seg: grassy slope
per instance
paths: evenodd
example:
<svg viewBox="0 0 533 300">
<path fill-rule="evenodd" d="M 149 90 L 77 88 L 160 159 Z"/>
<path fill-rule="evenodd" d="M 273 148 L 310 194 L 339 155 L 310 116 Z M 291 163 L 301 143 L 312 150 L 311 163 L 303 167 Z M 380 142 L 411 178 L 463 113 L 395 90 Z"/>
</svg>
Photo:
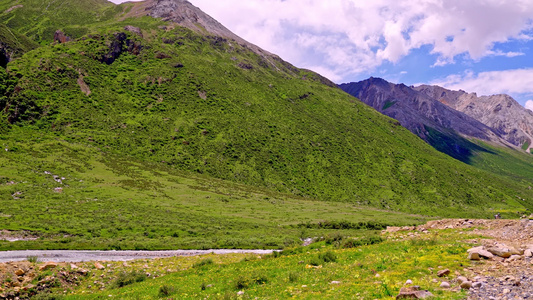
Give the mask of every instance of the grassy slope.
<svg viewBox="0 0 533 300">
<path fill-rule="evenodd" d="M 279 72 L 254 54 L 239 46 L 200 36 L 179 28 L 166 32 L 156 29 L 161 24 L 148 18 L 125 21 L 109 29 L 109 33 L 71 43 L 40 48 L 8 66 L 11 74 L 18 74 L 22 91 L 11 98 L 10 111 L 19 120 L 33 120 L 37 130 L 52 130 L 72 141 L 106 147 L 118 153 L 128 153 L 141 159 L 156 162 L 164 161 L 171 166 L 233 181 L 323 200 L 347 201 L 384 208 L 429 214 L 454 215 L 464 214 L 466 206 L 472 215 L 481 216 L 487 208 L 501 206 L 500 201 L 505 200 L 512 205 L 518 190 L 521 197 L 530 199 L 530 192 L 513 183 L 499 184 L 487 189 L 486 182 L 495 181 L 491 175 L 459 163 L 437 152 L 391 120 L 349 97 L 341 91 L 312 80 L 313 73 L 287 68 L 278 62 Z M 121 29 L 127 23 L 145 28 L 145 39 L 129 36 L 145 47 L 139 55 L 124 54 L 111 65 L 101 63 L 94 58 L 106 53 L 114 32 Z M 93 93 L 88 97 L 82 94 L 76 81 L 81 73 Z M 239 68 L 239 63 L 249 65 L 252 69 Z M 157 59 L 163 53 L 170 58 Z M 184 68 L 175 68 L 178 63 L 184 64 Z"/>
<path fill-rule="evenodd" d="M 14 181 L 17 185 L 2 185 L 2 217 L 11 216 L 1 226 L 7 229 L 26 229 L 50 235 L 46 247 L 81 248 L 94 247 L 113 248 L 210 247 L 277 247 L 295 242 L 302 229 L 282 227 L 274 236 L 278 223 L 286 225 L 324 220 L 323 211 L 331 211 L 327 219 L 354 222 L 387 219 L 386 212 L 365 217 L 351 210 L 353 204 L 440 216 L 489 216 L 492 210 L 521 211 L 531 206 L 532 193 L 523 182 L 511 182 L 460 163 L 436 151 L 397 124 L 338 90 L 321 84 L 315 74 L 289 66 L 281 61 L 266 61 L 241 46 L 216 38 L 200 36 L 182 28 L 159 30 L 165 23 L 149 18 L 138 18 L 116 23 L 108 21 L 87 27 L 92 35 L 67 44 L 44 46 L 8 65 L 9 74 L 18 79 L 17 90 L 9 80 L 2 81 L 11 93 L 0 104 L 6 107 L 4 117 L 18 125 L 3 128 L 2 143 L 9 151 L 1 153 L 3 183 Z M 126 24 L 143 28 L 144 39 L 129 33 L 127 38 L 143 48 L 138 55 L 125 52 L 111 65 L 99 62 Z M 202 177 L 202 186 L 215 186 L 206 193 L 174 183 L 194 181 L 189 175 L 165 175 L 177 170 L 192 172 Z M 73 182 L 60 194 L 51 191 L 56 183 L 43 172 L 53 168 L 56 175 L 85 180 Z M 244 185 L 231 188 L 230 197 L 221 199 L 217 191 L 221 183 L 213 177 Z M 290 206 L 270 207 L 261 202 L 272 193 L 287 193 L 293 196 L 275 196 L 275 203 L 288 198 Z M 97 21 L 103 10 L 115 12 L 122 10 L 104 5 L 84 11 Z M 82 93 L 77 82 L 81 75 L 92 92 L 89 97 Z M 35 30 L 40 31 L 59 26 L 29 18 L 36 21 Z M 337 203 L 302 202 L 294 197 L 345 202 Z M 16 10 L 22 16 L 36 14 L 29 5 Z M 4 20 L 22 32 L 29 33 L 25 27 L 16 27 L 15 15 Z M 36 247 L 37 242 L 2 245 L 6 247 Z M 229 207 L 232 193 L 240 195 L 235 207 Z M 11 195 L 22 191 L 23 200 L 14 201 Z M 75 20 L 52 18 L 70 26 Z M 30 213 L 15 211 L 23 203 Z M 60 142 L 50 142 L 49 130 Z M 250 190 L 261 190 L 252 196 L 243 191 Z M 33 35 L 37 41 L 44 43 L 47 39 Z M 399 215 L 399 222 L 405 222 L 405 215 Z M 518 201 L 517 196 L 529 201 Z"/>
<path fill-rule="evenodd" d="M 67 142 L 58 137 L 24 130 L 15 130 L 11 136 L 0 140 L 3 149 L 0 155 L 0 229 L 19 231 L 27 230 L 42 237 L 38 240 L 12 243 L 0 241 L 0 250 L 17 249 L 125 249 L 232 248 L 280 248 L 301 243 L 299 238 L 322 236 L 335 232 L 350 236 L 371 235 L 376 231 L 362 231 L 374 227 L 359 223 L 377 223 L 377 229 L 386 224 L 410 225 L 427 219 L 422 217 L 358 207 L 348 203 L 333 203 L 307 200 L 288 195 L 214 179 L 196 174 L 180 172 L 161 163 L 149 163 L 126 157 L 107 153 L 98 148 Z M 321 228 L 316 224 L 323 221 L 353 223 L 362 226 L 336 230 Z M 54 180 L 63 178 L 60 183 Z"/>
</svg>

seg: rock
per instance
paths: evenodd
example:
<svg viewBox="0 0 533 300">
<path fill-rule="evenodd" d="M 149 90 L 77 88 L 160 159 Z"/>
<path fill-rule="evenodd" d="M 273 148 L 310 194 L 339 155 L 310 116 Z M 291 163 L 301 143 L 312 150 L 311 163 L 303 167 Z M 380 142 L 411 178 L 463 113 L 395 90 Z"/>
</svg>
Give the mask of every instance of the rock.
<svg viewBox="0 0 533 300">
<path fill-rule="evenodd" d="M 39 267 L 39 270 L 42 271 L 55 268 L 56 266 L 57 268 L 57 263 L 53 262 L 46 262 L 45 264 Z"/>
<path fill-rule="evenodd" d="M 400 293 L 396 297 L 396 299 L 424 299 L 429 297 L 433 297 L 433 294 L 426 290 L 420 290 L 420 287 L 416 286 L 411 286 L 413 287 L 405 287 L 400 289 Z"/>
<path fill-rule="evenodd" d="M 472 285 L 473 288 L 480 288 L 484 285 L 480 282 L 474 282 Z"/>
<path fill-rule="evenodd" d="M 106 268 L 101 264 L 97 262 L 95 262 L 94 265 L 95 268 L 99 270 L 102 270 Z"/>
<path fill-rule="evenodd" d="M 475 260 L 477 261 L 481 259 L 478 253 L 476 252 L 470 252 L 468 255 L 468 259 L 471 260 Z"/>
<path fill-rule="evenodd" d="M 54 35 L 54 41 L 58 43 L 65 43 L 73 40 L 60 30 L 57 30 Z"/>
<path fill-rule="evenodd" d="M 465 281 L 461 283 L 460 286 L 463 289 L 470 289 L 473 285 L 474 284 L 470 281 Z"/>
<path fill-rule="evenodd" d="M 522 259 L 522 256 L 518 255 L 512 255 L 506 260 L 509 262 L 517 261 L 518 260 Z"/>
<path fill-rule="evenodd" d="M 494 255 L 504 258 L 509 258 L 512 254 L 510 249 L 509 248 L 491 247 L 486 250 Z"/>
<path fill-rule="evenodd" d="M 244 295 L 244 291 L 240 291 L 236 294 L 239 295 Z"/>
<path fill-rule="evenodd" d="M 74 264 L 70 264 L 70 268 L 74 270 L 79 269 L 77 268 L 79 267 Z"/>
<path fill-rule="evenodd" d="M 446 288 L 446 289 L 451 287 L 451 285 L 447 282 L 442 282 L 440 285 L 441 288 Z"/>
<path fill-rule="evenodd" d="M 15 275 L 19 276 L 23 276 L 25 273 L 25 271 L 21 269 L 19 269 L 15 271 Z"/>
<path fill-rule="evenodd" d="M 86 276 L 88 274 L 88 270 L 84 269 L 80 269 L 76 272 L 84 276 Z"/>
<path fill-rule="evenodd" d="M 142 32 L 140 28 L 129 25 L 128 25 L 124 27 L 124 30 L 127 31 L 131 32 L 135 34 L 136 34 L 142 38 L 143 36 Z"/>
<path fill-rule="evenodd" d="M 405 284 L 406 285 L 412 285 L 413 284 L 412 280 L 408 279 Z"/>
<path fill-rule="evenodd" d="M 494 256 L 493 254 L 486 250 L 485 250 L 483 246 L 478 247 L 472 248 L 466 251 L 469 253 L 477 253 L 479 257 L 488 259 L 492 259 Z"/>
<path fill-rule="evenodd" d="M 467 281 L 469 280 L 467 278 L 463 276 L 459 276 L 458 278 L 457 276 L 457 280 L 460 285 L 462 283 Z"/>
<path fill-rule="evenodd" d="M 446 270 L 442 270 L 437 272 L 437 276 L 440 277 L 446 276 L 450 274 L 450 270 L 448 269 L 444 269 Z"/>
<path fill-rule="evenodd" d="M 341 282 L 339 281 L 334 281 L 330 282 L 330 284 L 341 284 Z"/>
<path fill-rule="evenodd" d="M 524 252 L 524 256 L 527 257 L 533 257 L 533 251 L 530 249 L 526 249 Z"/>
<path fill-rule="evenodd" d="M 502 293 L 505 294 L 509 294 L 511 292 L 510 289 L 504 289 Z"/>
</svg>

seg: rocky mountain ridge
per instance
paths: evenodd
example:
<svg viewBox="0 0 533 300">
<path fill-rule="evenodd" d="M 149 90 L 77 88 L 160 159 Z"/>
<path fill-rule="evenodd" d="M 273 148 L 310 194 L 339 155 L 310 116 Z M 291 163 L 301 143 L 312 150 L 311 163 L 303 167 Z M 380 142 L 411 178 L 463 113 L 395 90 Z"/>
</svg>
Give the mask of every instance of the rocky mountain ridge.
<svg viewBox="0 0 533 300">
<path fill-rule="evenodd" d="M 502 137 L 510 143 L 529 152 L 532 150 L 533 132 L 533 112 L 521 106 L 518 102 L 508 95 L 502 94 L 487 96 L 479 96 L 475 93 L 467 93 L 463 91 L 453 91 L 437 86 L 422 85 L 412 88 L 456 110 L 464 113 L 492 128 L 499 131 Z"/>
<path fill-rule="evenodd" d="M 507 142 L 500 137 L 504 133 L 488 126 L 466 114 L 455 110 L 423 93 L 417 91 L 411 87 L 401 84 L 393 84 L 382 79 L 373 77 L 357 83 L 341 84 L 340 88 L 364 102 L 382 113 L 399 121 L 402 126 L 408 129 L 439 150 L 446 153 L 455 158 L 462 160 L 468 155 L 473 145 L 465 139 L 470 137 L 507 146 Z"/>
</svg>

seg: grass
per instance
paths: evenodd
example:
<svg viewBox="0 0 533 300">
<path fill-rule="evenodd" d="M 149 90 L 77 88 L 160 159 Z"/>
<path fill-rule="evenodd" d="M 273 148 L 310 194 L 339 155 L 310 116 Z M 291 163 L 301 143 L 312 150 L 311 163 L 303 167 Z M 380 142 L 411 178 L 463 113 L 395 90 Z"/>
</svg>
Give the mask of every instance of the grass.
<svg viewBox="0 0 533 300">
<path fill-rule="evenodd" d="M 234 255 L 234 261 L 223 261 L 201 271 L 192 267 L 196 263 L 206 258 L 176 258 L 190 261 L 190 267 L 160 277 L 129 285 L 121 289 L 107 289 L 101 292 L 93 289 L 87 289 L 83 283 L 67 295 L 65 299 L 98 299 L 104 297 L 117 297 L 121 299 L 158 299 L 163 296 L 161 290 L 173 289 L 168 295 L 181 299 L 189 299 L 212 298 L 216 299 L 237 298 L 237 292 L 244 292 L 241 298 L 272 298 L 273 294 L 278 299 L 294 298 L 299 299 L 389 299 L 397 295 L 407 279 L 411 279 L 415 284 L 431 291 L 439 299 L 463 299 L 467 293 L 440 289 L 439 284 L 442 279 L 435 274 L 442 269 L 450 269 L 452 273 L 456 272 L 463 273 L 463 269 L 471 266 L 465 255 L 468 246 L 460 241 L 466 237 L 463 233 L 446 231 L 420 236 L 410 240 L 397 240 L 397 235 L 382 243 L 348 249 L 326 246 L 324 242 L 315 243 L 294 254 L 275 257 L 265 256 L 259 258 L 248 255 L 251 259 L 236 261 L 238 255 Z M 309 259 L 321 257 L 322 261 L 317 266 L 306 263 Z M 97 272 L 93 277 L 99 277 Z M 434 279 L 440 280 L 435 284 Z"/>
<path fill-rule="evenodd" d="M 326 202 L 300 198 L 290 195 L 214 179 L 193 173 L 180 172 L 163 164 L 141 162 L 135 158 L 119 157 L 96 148 L 67 142 L 49 135 L 37 135 L 28 140 L 17 138 L 9 139 L 9 150 L 0 156 L 0 174 L 11 174 L 0 176 L 1 216 L 0 229 L 29 232 L 41 238 L 36 240 L 12 242 L 0 242 L 0 250 L 27 249 L 146 249 L 275 248 L 279 249 L 300 244 L 300 239 L 325 236 L 342 227 L 338 232 L 348 236 L 359 236 L 374 234 L 387 225 L 412 225 L 426 221 L 428 217 L 384 211 L 342 202 Z M 24 133 L 16 136 L 29 136 Z"/>
</svg>

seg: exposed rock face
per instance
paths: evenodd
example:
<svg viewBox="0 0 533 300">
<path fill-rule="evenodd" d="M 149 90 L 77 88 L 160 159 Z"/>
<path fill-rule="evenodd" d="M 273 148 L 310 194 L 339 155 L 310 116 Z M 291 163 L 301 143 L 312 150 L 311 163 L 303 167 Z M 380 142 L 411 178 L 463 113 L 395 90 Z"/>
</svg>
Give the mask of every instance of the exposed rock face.
<svg viewBox="0 0 533 300">
<path fill-rule="evenodd" d="M 469 116 L 451 108 L 425 94 L 403 84 L 393 84 L 379 78 L 371 78 L 364 81 L 339 85 L 340 88 L 386 115 L 399 121 L 401 125 L 416 134 L 439 150 L 459 159 L 469 151 L 468 146 L 464 146 L 467 141 L 461 137 L 470 137 L 500 143 L 505 143 L 500 137 L 500 132 L 491 128 Z"/>
<path fill-rule="evenodd" d="M 454 109 L 462 112 L 481 122 L 486 125 L 499 131 L 504 139 L 515 146 L 521 147 L 526 143 L 529 145 L 526 150 L 531 151 L 533 139 L 533 112 L 524 108 L 510 96 L 504 94 L 478 97 L 476 93 L 467 93 L 463 91 L 453 91 L 437 86 L 422 85 L 414 88 L 416 90 Z"/>
<path fill-rule="evenodd" d="M 135 55 L 138 55 L 142 49 L 142 45 L 140 43 L 128 38 L 128 36 L 123 32 L 118 32 L 114 34 L 109 46 L 109 51 L 99 59 L 101 62 L 105 62 L 107 64 L 112 64 L 122 53 L 126 51 Z"/>
<path fill-rule="evenodd" d="M 11 52 L 8 46 L 1 42 L 0 43 L 0 66 L 5 68 L 7 65 L 11 60 L 12 50 Z"/>
<path fill-rule="evenodd" d="M 60 30 L 57 30 L 54 35 L 54 41 L 58 43 L 65 43 L 70 41 L 73 40 Z"/>
</svg>

